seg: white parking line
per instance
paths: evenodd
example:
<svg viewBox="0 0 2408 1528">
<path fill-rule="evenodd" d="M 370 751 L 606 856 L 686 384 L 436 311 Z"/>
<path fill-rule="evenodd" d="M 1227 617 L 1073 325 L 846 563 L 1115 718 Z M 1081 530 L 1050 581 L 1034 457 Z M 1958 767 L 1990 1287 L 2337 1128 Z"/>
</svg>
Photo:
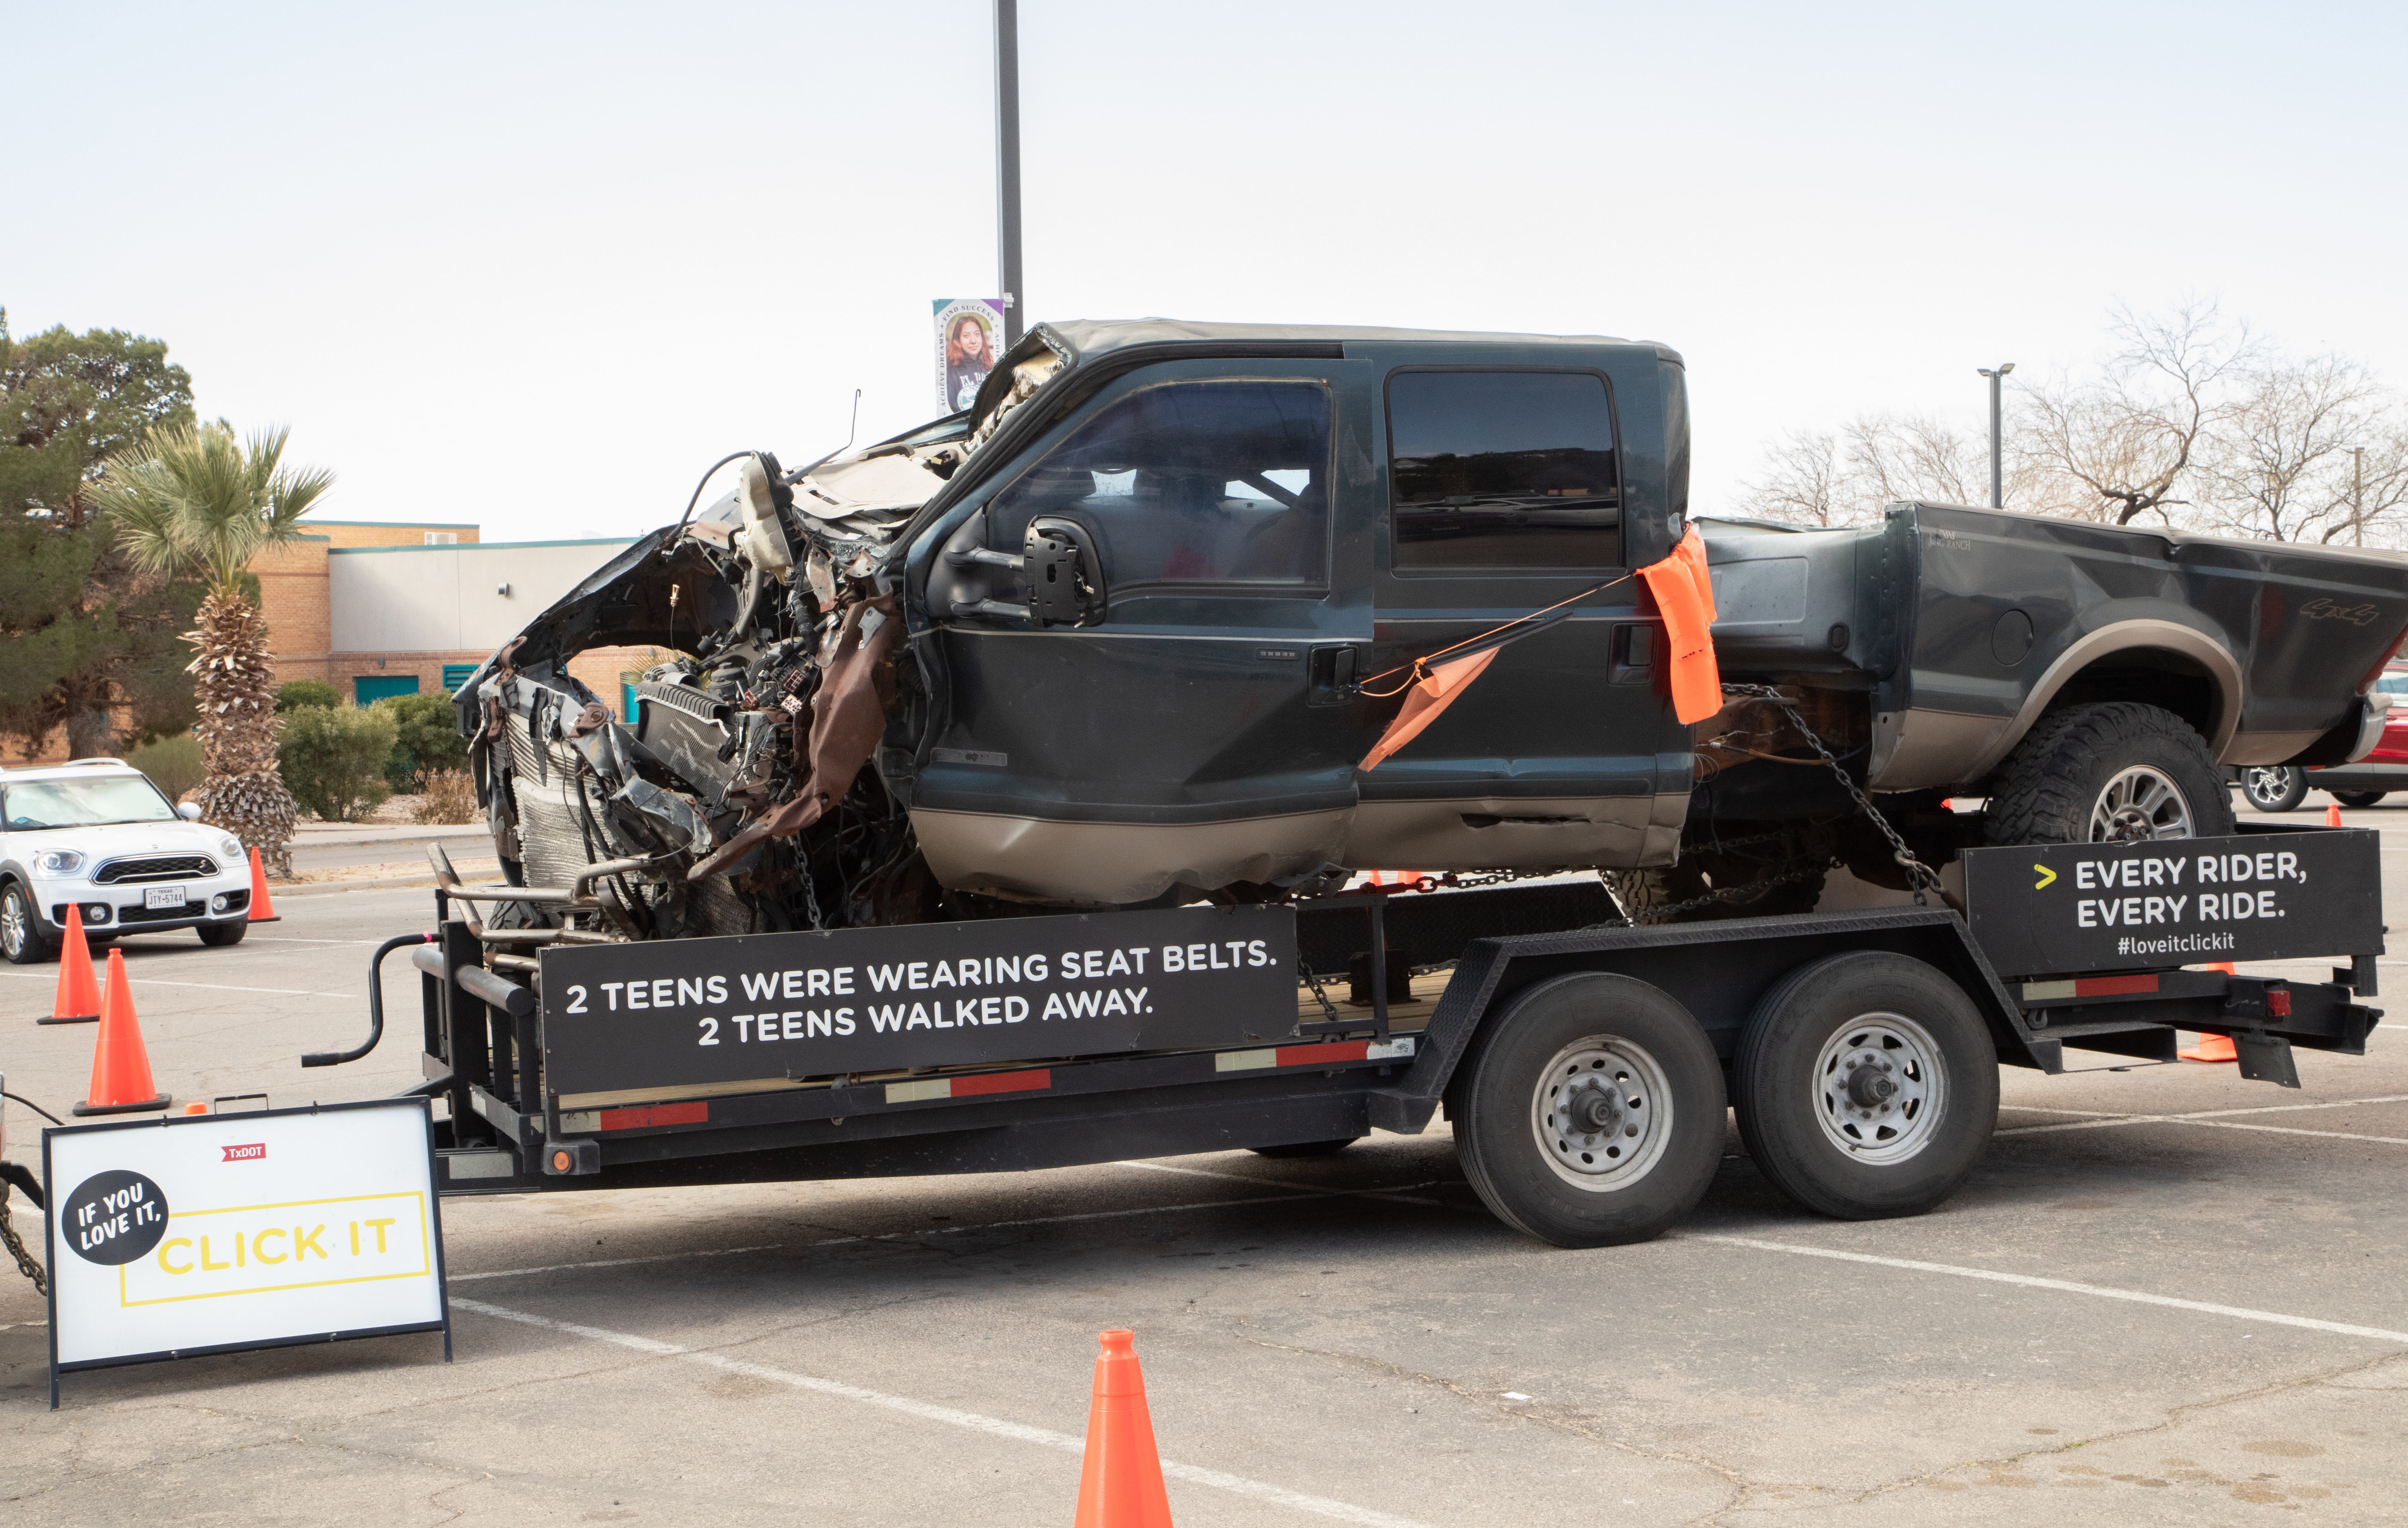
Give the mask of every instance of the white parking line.
<svg viewBox="0 0 2408 1528">
<path fill-rule="evenodd" d="M 1684 1236 L 1679 1239 L 1713 1242 L 1774 1252 L 1948 1276 L 2161 1307 L 2235 1319 L 2408 1345 L 2408 1333 L 2389 1330 L 2059 1279 L 1715 1234 Z"/>
<path fill-rule="evenodd" d="M 261 994 L 354 998 L 363 995 L 357 992 L 341 992 L 265 988 L 172 980 L 164 978 L 129 976 L 127 979 L 132 985 L 154 985 Z M 57 978 L 13 972 L 0 972 L 0 976 L 9 976 L 26 979 L 55 983 Z"/>
<path fill-rule="evenodd" d="M 1084 1439 L 1069 1435 L 728 1357 L 722 1354 L 455 1297 L 451 1303 L 455 1308 L 688 1363 L 1014 1441 L 1083 1454 Z M 1426 1528 L 1414 1521 L 1347 1503 L 1304 1493 L 1268 1482 L 1166 1460 L 1161 1463 L 1164 1476 L 1367 1528 Z"/>
<path fill-rule="evenodd" d="M 2182 1123 L 2214 1124 L 2235 1116 L 2309 1111 L 2386 1105 L 2408 1102 L 2408 1095 L 2387 1095 L 2358 1099 L 2199 1111 L 2172 1114 L 2125 1113 L 2050 1108 L 2032 1106 L 2005 1106 L 2017 1111 L 2075 1116 L 2070 1122 L 2011 1127 L 1994 1132 L 2000 1136 L 2102 1128 L 2143 1123 Z M 2388 1137 L 2345 1135 L 2342 1133 L 2280 1129 L 2279 1133 L 2389 1141 Z M 2256 1127 L 2277 1132 L 2278 1127 Z M 2235 1124 L 2229 1128 L 2252 1128 Z"/>
</svg>

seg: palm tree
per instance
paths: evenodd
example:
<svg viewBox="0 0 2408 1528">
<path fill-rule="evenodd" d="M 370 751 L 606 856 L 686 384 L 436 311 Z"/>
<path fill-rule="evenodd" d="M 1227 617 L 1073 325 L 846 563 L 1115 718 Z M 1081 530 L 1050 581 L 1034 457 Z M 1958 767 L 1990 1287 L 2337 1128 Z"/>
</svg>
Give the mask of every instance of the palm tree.
<svg viewBox="0 0 2408 1528">
<path fill-rule="evenodd" d="M 282 466 L 287 432 L 280 427 L 238 443 L 228 427 L 169 425 L 151 431 L 143 446 L 113 456 L 93 496 L 138 568 L 146 573 L 201 578 L 207 590 L 194 631 L 184 634 L 199 653 L 189 668 L 195 678 L 205 778 L 199 797 L 204 820 L 226 828 L 258 850 L 270 874 L 289 877 L 294 803 L 279 772 L 276 686 L 264 619 L 241 584 L 248 564 L 258 552 L 299 537 L 301 518 L 334 482 L 330 471 Z"/>
</svg>

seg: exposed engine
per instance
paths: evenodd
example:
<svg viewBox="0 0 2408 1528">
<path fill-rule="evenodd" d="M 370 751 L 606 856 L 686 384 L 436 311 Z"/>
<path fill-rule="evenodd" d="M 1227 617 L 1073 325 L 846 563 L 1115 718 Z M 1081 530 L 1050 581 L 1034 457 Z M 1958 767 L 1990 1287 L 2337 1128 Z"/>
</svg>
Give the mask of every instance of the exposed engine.
<svg viewBox="0 0 2408 1528">
<path fill-rule="evenodd" d="M 946 916 L 908 821 L 867 764 L 895 711 L 918 696 L 895 657 L 902 626 L 896 592 L 880 584 L 879 554 L 961 460 L 965 433 L 959 420 L 793 474 L 766 452 L 741 455 L 738 490 L 702 512 L 632 544 L 491 658 L 456 694 L 476 784 L 510 883 L 590 893 L 504 905 L 494 924 L 566 923 L 595 936 L 637 939 L 920 921 Z M 569 659 L 591 648 L 648 643 L 677 654 L 641 674 L 632 726 L 568 671 Z"/>
</svg>

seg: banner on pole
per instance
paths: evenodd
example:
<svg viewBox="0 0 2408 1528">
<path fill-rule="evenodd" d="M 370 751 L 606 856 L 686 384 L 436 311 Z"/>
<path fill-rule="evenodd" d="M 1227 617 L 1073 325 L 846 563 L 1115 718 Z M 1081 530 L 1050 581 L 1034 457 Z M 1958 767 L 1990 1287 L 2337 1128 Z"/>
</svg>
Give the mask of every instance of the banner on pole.
<svg viewBox="0 0 2408 1528">
<path fill-rule="evenodd" d="M 947 414 L 968 409 L 997 360 L 1004 320 L 1003 299 L 992 297 L 934 299 L 937 348 L 937 372 L 940 407 Z"/>
<path fill-rule="evenodd" d="M 250 1112 L 126 1121 L 45 1130 L 43 1149 L 49 1234 L 52 1406 L 60 1374 L 86 1368 L 306 1342 L 439 1329 L 451 1346 L 428 1100 L 409 1098 Z"/>
</svg>

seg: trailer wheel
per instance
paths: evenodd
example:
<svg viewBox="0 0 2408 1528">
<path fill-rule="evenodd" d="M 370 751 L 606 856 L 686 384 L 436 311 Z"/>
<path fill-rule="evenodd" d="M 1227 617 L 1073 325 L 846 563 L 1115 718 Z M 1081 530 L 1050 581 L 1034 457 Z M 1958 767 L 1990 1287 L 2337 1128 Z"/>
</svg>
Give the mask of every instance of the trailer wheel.
<svg viewBox="0 0 2408 1528">
<path fill-rule="evenodd" d="M 1720 1061 L 1701 1027 L 1682 1005 L 1658 988 L 1622 975 L 1583 974 L 1541 983 L 1484 1026 L 1449 1107 L 1461 1164 L 1473 1189 L 1498 1218 L 1535 1238 L 1559 1247 L 1595 1247 L 1642 1241 L 1659 1235 L 1697 1205 L 1720 1164 L 1725 1108 Z"/>
<path fill-rule="evenodd" d="M 1988 1027 L 1971 1002 L 1948 977 L 1923 962 L 1886 952 L 1856 951 L 1812 962 L 1788 974 L 1760 1000 L 1743 1033 L 1733 1068 L 1734 1100 L 1742 1138 L 1759 1169 L 1789 1198 L 1805 1208 L 1843 1219 L 1867 1220 L 1923 1213 L 1952 1195 L 1976 1164 L 1995 1128 L 1999 1100 L 1998 1056 Z"/>
<path fill-rule="evenodd" d="M 1279 1159 L 1309 1158 L 1331 1155 L 1352 1145 L 1358 1137 L 1347 1137 L 1330 1140 L 1284 1144 L 1248 1149 L 1254 1153 L 1267 1158 Z"/>
<path fill-rule="evenodd" d="M 2229 787 L 2201 736 L 2181 719 L 2160 707 L 2130 702 L 2075 705 L 2045 717 L 2009 755 L 1998 773 L 1985 813 L 1985 838 L 1990 844 L 2110 842 L 2227 835 L 2235 831 Z"/>
</svg>

